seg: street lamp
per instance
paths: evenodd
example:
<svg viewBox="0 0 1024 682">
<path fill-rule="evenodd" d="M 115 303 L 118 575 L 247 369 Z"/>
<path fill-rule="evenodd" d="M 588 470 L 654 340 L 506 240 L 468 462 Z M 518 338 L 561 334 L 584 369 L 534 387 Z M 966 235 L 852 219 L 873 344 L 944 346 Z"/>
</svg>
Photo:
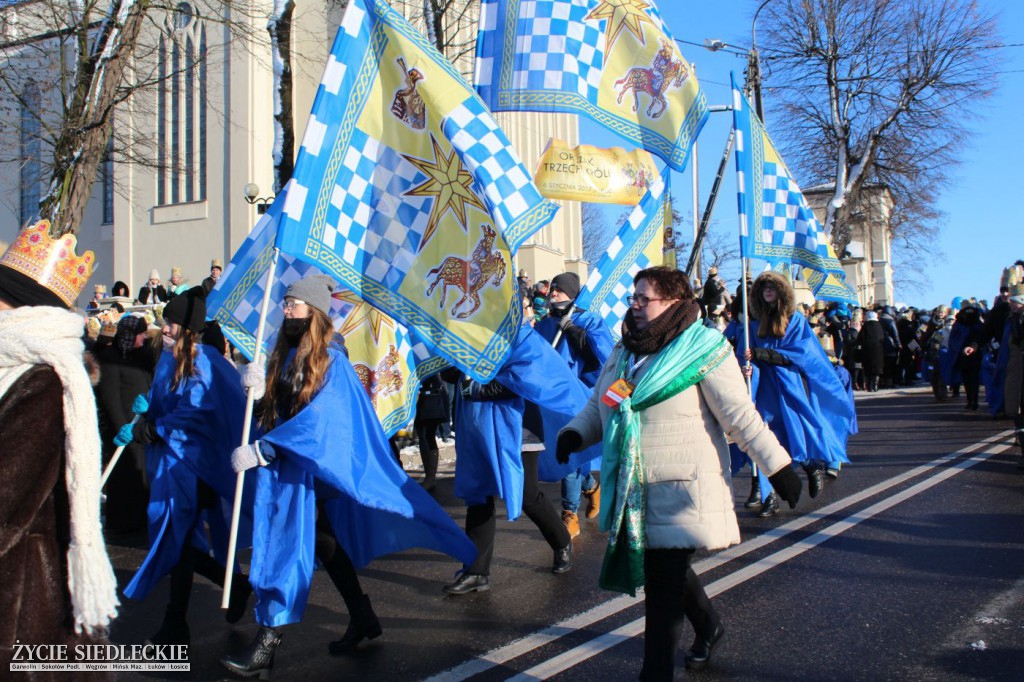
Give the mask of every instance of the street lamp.
<svg viewBox="0 0 1024 682">
<path fill-rule="evenodd" d="M 754 101 L 755 111 L 763 125 L 764 121 L 761 92 L 761 78 L 759 54 L 756 43 L 756 24 L 758 16 L 762 9 L 772 0 L 763 0 L 755 12 L 752 20 L 751 35 L 752 39 L 751 44 L 751 48 L 748 52 L 748 82 Z"/>
<path fill-rule="evenodd" d="M 259 197 L 260 191 L 259 187 L 256 183 L 250 182 L 245 185 L 244 190 L 244 197 L 247 203 L 251 204 L 256 204 L 258 214 L 262 215 L 266 212 L 269 205 L 273 203 L 275 196 L 271 195 L 264 197 Z"/>
</svg>

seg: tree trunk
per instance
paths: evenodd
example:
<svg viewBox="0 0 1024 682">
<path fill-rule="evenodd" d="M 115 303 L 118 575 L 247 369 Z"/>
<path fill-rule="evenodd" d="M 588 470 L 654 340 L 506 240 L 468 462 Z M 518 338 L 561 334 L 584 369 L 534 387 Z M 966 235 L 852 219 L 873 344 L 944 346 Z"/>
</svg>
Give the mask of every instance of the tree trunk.
<svg viewBox="0 0 1024 682">
<path fill-rule="evenodd" d="M 89 54 L 82 57 L 77 71 L 70 112 L 74 112 L 66 121 L 55 144 L 53 169 L 50 186 L 40 204 L 40 216 L 51 221 L 51 233 L 55 236 L 77 231 L 81 224 L 92 193 L 92 188 L 111 133 L 118 88 L 135 46 L 148 6 L 148 1 L 123 0 L 114 4 L 94 41 L 85 40 L 78 42 L 82 50 L 90 50 Z"/>
<path fill-rule="evenodd" d="M 272 17 L 268 27 L 275 55 L 275 136 L 278 147 L 275 151 L 275 175 L 274 192 L 278 193 L 292 177 L 294 171 L 295 131 L 293 108 L 293 81 L 290 63 L 290 49 L 292 20 L 295 4 L 293 0 L 286 0 L 279 16 Z"/>
</svg>

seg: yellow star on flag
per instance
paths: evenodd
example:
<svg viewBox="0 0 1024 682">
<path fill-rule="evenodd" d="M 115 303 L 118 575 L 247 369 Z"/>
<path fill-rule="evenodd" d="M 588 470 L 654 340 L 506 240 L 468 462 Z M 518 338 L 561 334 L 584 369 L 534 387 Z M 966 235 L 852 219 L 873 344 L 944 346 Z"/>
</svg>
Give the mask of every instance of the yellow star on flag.
<svg viewBox="0 0 1024 682">
<path fill-rule="evenodd" d="M 333 297 L 354 305 L 350 313 L 346 316 L 338 332 L 344 337 L 364 324 L 367 325 L 373 337 L 374 343 L 378 343 L 382 326 L 395 327 L 394 321 L 355 294 L 349 291 L 334 292 Z"/>
<path fill-rule="evenodd" d="M 466 205 L 474 206 L 485 213 L 487 209 L 472 188 L 473 180 L 472 174 L 464 168 L 454 148 L 446 155 L 431 133 L 431 141 L 433 149 L 433 160 L 415 158 L 405 154 L 401 155 L 428 176 L 428 180 L 406 192 L 406 195 L 436 197 L 432 207 L 427 227 L 419 246 L 421 251 L 437 229 L 445 212 L 450 209 L 456 216 L 463 230 L 467 231 Z"/>
<path fill-rule="evenodd" d="M 615 41 L 624 27 L 636 36 L 641 45 L 645 45 L 645 39 L 643 33 L 643 23 L 654 24 L 644 10 L 651 6 L 642 0 L 600 0 L 599 4 L 584 18 L 588 20 L 596 20 L 607 19 L 605 54 L 610 54 Z"/>
</svg>

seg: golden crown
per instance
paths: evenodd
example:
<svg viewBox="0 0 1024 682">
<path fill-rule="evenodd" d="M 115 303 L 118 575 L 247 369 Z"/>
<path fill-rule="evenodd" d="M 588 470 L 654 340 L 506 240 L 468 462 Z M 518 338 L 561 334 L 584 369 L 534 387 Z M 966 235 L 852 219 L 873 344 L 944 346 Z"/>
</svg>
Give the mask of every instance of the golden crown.
<svg viewBox="0 0 1024 682">
<path fill-rule="evenodd" d="M 56 239 L 50 238 L 50 221 L 43 220 L 23 230 L 0 259 L 0 264 L 26 275 L 54 293 L 69 307 L 73 305 L 93 272 L 95 258 L 92 251 L 87 251 L 80 257 L 76 256 L 77 238 L 72 234 L 66 234 Z"/>
</svg>

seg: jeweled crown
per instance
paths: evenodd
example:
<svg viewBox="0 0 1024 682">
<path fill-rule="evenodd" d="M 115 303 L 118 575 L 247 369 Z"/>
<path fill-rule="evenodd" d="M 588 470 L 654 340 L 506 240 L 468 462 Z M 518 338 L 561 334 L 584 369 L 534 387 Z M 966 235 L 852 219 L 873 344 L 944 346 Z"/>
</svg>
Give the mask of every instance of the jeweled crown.
<svg viewBox="0 0 1024 682">
<path fill-rule="evenodd" d="M 43 220 L 24 229 L 0 258 L 0 264 L 26 275 L 54 293 L 68 306 L 72 306 L 84 288 L 94 269 L 95 257 L 93 251 L 87 251 L 80 257 L 76 255 L 77 239 L 73 234 L 66 234 L 56 239 L 50 238 L 50 221 Z"/>
</svg>

